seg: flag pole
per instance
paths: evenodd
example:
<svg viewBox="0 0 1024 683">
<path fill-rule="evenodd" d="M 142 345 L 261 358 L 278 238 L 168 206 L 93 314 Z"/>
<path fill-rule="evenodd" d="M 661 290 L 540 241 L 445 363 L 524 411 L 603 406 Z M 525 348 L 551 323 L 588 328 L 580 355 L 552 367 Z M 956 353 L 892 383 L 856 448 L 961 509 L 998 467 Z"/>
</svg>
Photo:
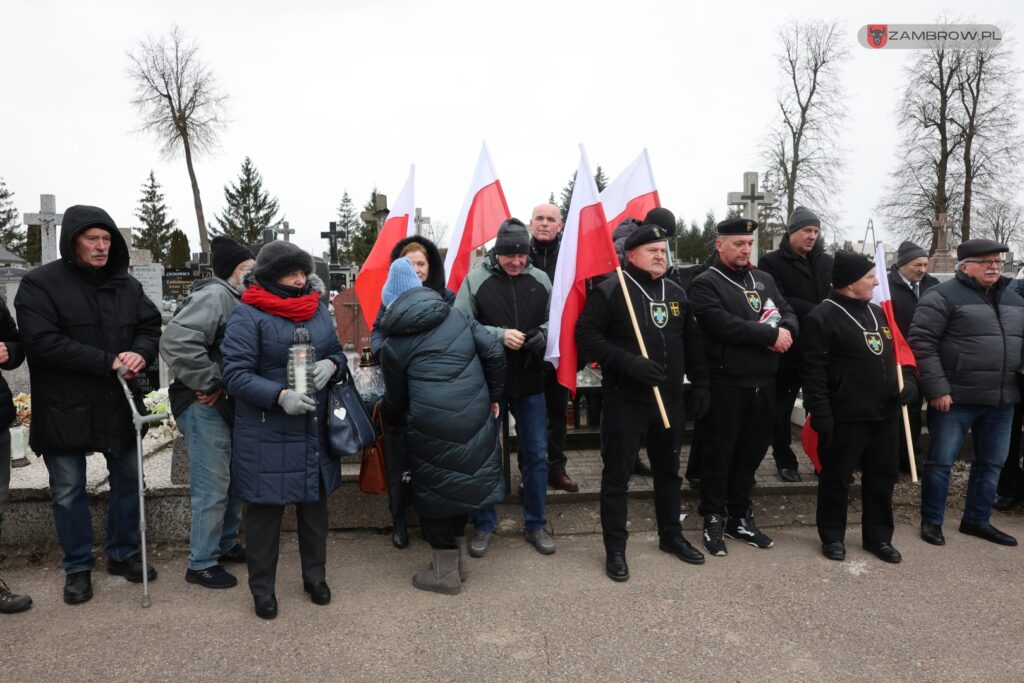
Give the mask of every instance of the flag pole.
<svg viewBox="0 0 1024 683">
<path fill-rule="evenodd" d="M 912 482 L 917 484 L 918 480 L 915 458 L 914 448 L 912 440 L 908 408 L 906 405 L 901 405 L 902 417 Z M 903 375 L 902 365 L 897 363 L 897 371 L 898 389 L 902 393 L 905 385 Z"/>
<path fill-rule="evenodd" d="M 638 323 L 622 270 L 621 265 L 616 265 L 616 272 L 631 320 L 633 329 L 637 339 L 642 356 L 646 359 L 649 358 L 644 341 L 641 334 Z M 665 429 L 670 429 L 671 427 L 663 401 L 660 392 L 659 387 L 655 385 L 652 388 L 663 423 Z M 902 376 L 899 381 L 902 382 Z"/>
</svg>

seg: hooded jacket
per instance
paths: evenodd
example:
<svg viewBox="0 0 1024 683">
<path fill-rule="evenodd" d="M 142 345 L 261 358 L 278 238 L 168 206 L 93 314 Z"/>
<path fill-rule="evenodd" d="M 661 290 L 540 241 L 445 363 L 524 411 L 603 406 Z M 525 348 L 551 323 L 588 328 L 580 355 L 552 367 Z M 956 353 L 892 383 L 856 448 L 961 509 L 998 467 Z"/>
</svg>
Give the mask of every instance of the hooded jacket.
<svg viewBox="0 0 1024 683">
<path fill-rule="evenodd" d="M 423 245 L 427 252 L 428 270 L 428 276 L 423 285 L 440 294 L 446 303 L 450 306 L 454 305 L 456 294 L 445 286 L 445 273 L 444 262 L 436 245 L 430 240 L 421 236 L 415 235 L 399 241 L 391 251 L 390 262 L 394 262 L 405 247 L 413 242 Z M 382 303 L 377 313 L 371 332 L 371 352 L 378 357 L 385 338 L 379 327 L 386 308 Z"/>
<path fill-rule="evenodd" d="M 449 307 L 435 291 L 421 286 L 401 294 L 387 310 L 380 324 L 385 338 L 381 353 L 381 364 L 386 390 L 382 405 L 385 423 L 398 425 L 404 432 L 407 461 L 411 473 L 414 506 L 420 516 L 437 519 L 468 513 L 503 500 L 504 490 L 497 422 L 490 413 L 490 404 L 501 400 L 506 360 L 501 344 L 474 320 L 461 311 Z"/>
<path fill-rule="evenodd" d="M 158 308 L 145 297 L 140 283 L 128 275 L 129 249 L 112 219 L 101 208 L 73 205 L 64 214 L 59 243 L 61 259 L 31 270 L 22 280 L 14 303 L 30 369 L 33 410 L 29 444 L 35 452 L 48 455 L 76 454 L 96 452 L 125 453 L 134 450 L 136 437 L 129 407 L 112 367 L 117 354 L 126 351 L 138 353 L 150 367 L 157 357 L 161 318 Z M 104 228 L 112 235 L 107 265 L 98 269 L 77 263 L 74 253 L 74 238 L 91 227 Z"/>
<path fill-rule="evenodd" d="M 541 329 L 546 334 L 548 326 L 548 312 L 551 284 L 546 274 L 528 261 L 522 273 L 513 278 L 504 272 L 492 250 L 481 265 L 473 269 L 464 280 L 456 299 L 455 307 L 461 309 L 480 323 L 503 345 L 505 331 L 515 329 L 527 334 L 536 329 Z M 544 360 L 524 346 L 516 351 L 503 346 L 507 359 L 504 398 L 517 398 L 544 392 Z"/>
</svg>

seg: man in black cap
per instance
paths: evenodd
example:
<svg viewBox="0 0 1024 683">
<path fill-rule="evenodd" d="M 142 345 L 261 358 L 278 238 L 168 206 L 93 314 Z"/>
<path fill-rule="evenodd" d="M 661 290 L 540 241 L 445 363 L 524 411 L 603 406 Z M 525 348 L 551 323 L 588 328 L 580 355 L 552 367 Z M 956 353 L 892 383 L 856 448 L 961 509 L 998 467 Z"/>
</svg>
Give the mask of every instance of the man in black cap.
<svg viewBox="0 0 1024 683">
<path fill-rule="evenodd" d="M 896 324 L 904 338 L 908 336 L 914 312 L 922 295 L 940 282 L 928 272 L 928 256 L 926 251 L 911 241 L 904 241 L 899 246 L 895 262 L 889 271 L 888 276 L 893 312 Z M 908 405 L 909 422 L 914 453 L 919 456 L 921 427 L 922 399 Z M 900 470 L 909 472 L 909 453 L 907 449 L 905 430 L 900 429 Z"/>
<path fill-rule="evenodd" d="M 904 391 L 899 392 L 893 338 L 882 309 L 870 301 L 877 282 L 875 264 L 865 256 L 840 250 L 835 256 L 830 296 L 811 311 L 802 324 L 804 406 L 811 413 L 811 423 L 818 435 L 818 452 L 822 467 L 818 483 L 817 526 L 824 556 L 839 561 L 846 559 L 845 538 L 850 480 L 855 469 L 862 469 L 862 523 L 863 547 L 887 563 L 899 563 L 902 555 L 891 545 L 894 525 L 891 496 L 897 479 L 898 438 L 901 403 L 917 403 L 917 378 L 909 368 L 904 374 Z"/>
<path fill-rule="evenodd" d="M 828 295 L 832 272 L 833 257 L 826 253 L 821 238 L 821 225 L 819 217 L 812 210 L 798 205 L 790 218 L 786 235 L 778 249 L 767 254 L 760 260 L 758 267 L 773 276 L 779 290 L 793 309 L 800 323 Z M 778 415 L 772 437 L 773 456 L 781 480 L 789 482 L 800 482 L 797 459 L 791 447 L 791 415 L 801 383 L 802 343 L 798 338 L 791 348 L 781 356 L 776 382 L 776 396 Z"/>
<path fill-rule="evenodd" d="M 921 387 L 928 402 L 929 445 L 921 478 L 921 537 L 932 545 L 945 545 L 942 528 L 952 466 L 969 431 L 973 433 L 973 458 L 960 532 L 1003 545 L 1017 545 L 1016 539 L 991 525 L 990 518 L 1000 472 L 1008 452 L 1013 405 L 1021 399 L 1015 375 L 1020 366 L 1024 331 L 1024 299 L 1007 288 L 1008 280 L 1001 276 L 1007 246 L 988 239 L 969 239 L 957 247 L 958 262 L 955 279 L 936 285 L 922 298 L 915 312 L 908 340 L 917 361 Z"/>
<path fill-rule="evenodd" d="M 241 502 L 229 495 L 233 408 L 229 398 L 223 391 L 223 367 L 220 349 L 229 315 L 240 302 L 245 275 L 254 264 L 253 256 L 248 248 L 225 236 L 217 236 L 211 243 L 212 277 L 197 281 L 167 326 L 161 339 L 160 352 L 175 379 L 169 389 L 172 413 L 188 447 L 190 460 L 191 532 L 186 581 L 210 588 L 228 588 L 237 584 L 236 578 L 222 567 L 223 562 L 246 562 L 245 551 L 236 543 L 241 520 Z"/>
<path fill-rule="evenodd" d="M 796 315 L 780 293 L 771 275 L 752 267 L 750 260 L 757 224 L 751 220 L 736 217 L 719 223 L 714 255 L 708 269 L 694 279 L 688 291 L 701 330 L 712 379 L 711 406 L 704 423 L 706 454 L 702 454 L 701 499 L 699 511 L 704 518 L 703 540 L 706 551 L 717 556 L 727 555 L 724 534 L 759 548 L 770 548 L 774 542 L 756 527 L 750 497 L 756 471 L 766 452 L 777 412 L 774 383 L 780 356 L 791 347 L 799 327 Z"/>
<path fill-rule="evenodd" d="M 499 228 L 495 244 L 481 265 L 473 269 L 464 280 L 456 298 L 455 306 L 474 318 L 504 345 L 507 361 L 504 391 L 501 403 L 503 420 L 510 411 L 515 419 L 519 450 L 517 458 L 523 485 L 523 505 L 526 539 L 541 554 L 555 553 L 555 543 L 547 529 L 545 514 L 548 477 L 546 451 L 547 442 L 543 358 L 546 347 L 548 307 L 551 287 L 550 281 L 544 271 L 534 267 L 529 260 L 530 234 L 519 219 L 512 218 L 503 222 Z M 482 558 L 487 552 L 497 520 L 495 508 L 491 506 L 471 515 L 476 532 L 469 544 L 469 555 Z"/>
<path fill-rule="evenodd" d="M 34 269 L 22 279 L 15 301 L 19 328 L 29 364 L 33 413 L 30 431 L 30 447 L 42 456 L 48 471 L 55 527 L 64 556 L 62 563 L 66 576 L 63 601 L 72 605 L 92 599 L 91 571 L 96 563 L 86 478 L 86 454 L 103 453 L 109 475 L 106 551 L 108 572 L 134 582 L 143 581 L 139 526 L 139 476 L 135 433 L 131 411 L 115 373 L 123 367 L 129 381 L 156 360 L 161 326 L 160 312 L 144 294 L 141 285 L 128 274 L 129 248 L 111 217 L 102 208 L 78 205 L 65 210 L 60 236 L 60 259 Z M 148 580 L 155 580 L 158 572 L 149 564 Z"/>
<path fill-rule="evenodd" d="M 606 552 L 606 574 L 615 581 L 624 581 L 630 578 L 626 561 L 628 484 L 641 445 L 645 442 L 653 473 L 659 548 L 690 564 L 702 564 L 705 557 L 682 536 L 679 518 L 680 500 L 679 452 L 686 420 L 682 398 L 684 375 L 693 383 L 693 411 L 698 419 L 707 409 L 709 398 L 709 378 L 699 332 L 683 289 L 664 276 L 667 269 L 667 233 L 658 223 L 644 223 L 625 241 L 627 264 L 622 273 L 648 355 L 642 355 L 618 278 L 606 278 L 589 296 L 576 326 L 576 338 L 582 355 L 601 363 L 603 396 L 601 429 L 602 439 L 601 521 Z M 654 398 L 653 387 L 660 390 L 671 426 L 666 430 Z"/>
</svg>

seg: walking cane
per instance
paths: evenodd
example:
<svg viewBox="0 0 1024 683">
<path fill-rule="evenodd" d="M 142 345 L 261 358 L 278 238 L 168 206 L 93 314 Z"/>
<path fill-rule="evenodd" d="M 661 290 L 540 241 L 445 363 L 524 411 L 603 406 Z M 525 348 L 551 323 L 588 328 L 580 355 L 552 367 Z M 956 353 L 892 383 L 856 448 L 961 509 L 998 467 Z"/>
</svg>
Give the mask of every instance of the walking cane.
<svg viewBox="0 0 1024 683">
<path fill-rule="evenodd" d="M 138 475 L 139 521 L 142 567 L 143 587 L 142 608 L 148 608 L 151 604 L 149 590 L 147 549 L 146 538 L 145 496 L 145 490 L 143 470 L 143 443 L 142 430 L 145 425 L 159 423 L 166 419 L 166 414 L 143 415 L 138 412 L 132 393 L 124 376 L 127 371 L 123 365 L 116 370 L 118 379 L 122 387 L 131 410 L 137 439 L 136 443 Z"/>
</svg>

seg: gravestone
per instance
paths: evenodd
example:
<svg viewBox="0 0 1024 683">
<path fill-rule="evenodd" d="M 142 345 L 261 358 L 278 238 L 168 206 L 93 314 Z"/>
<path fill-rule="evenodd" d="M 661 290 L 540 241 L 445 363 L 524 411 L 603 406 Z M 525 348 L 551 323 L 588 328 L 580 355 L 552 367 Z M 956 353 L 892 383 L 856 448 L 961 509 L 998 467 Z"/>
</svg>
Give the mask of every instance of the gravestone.
<svg viewBox="0 0 1024 683">
<path fill-rule="evenodd" d="M 761 205 L 768 206 L 775 204 L 773 192 L 758 190 L 758 172 L 745 172 L 743 176 L 744 191 L 738 192 L 729 192 L 727 196 L 727 204 L 736 205 L 743 207 L 743 217 L 753 221 L 759 223 L 758 211 Z M 758 252 L 759 236 L 755 235 L 754 248 L 751 253 L 751 262 L 756 265 L 758 261 Z"/>
<path fill-rule="evenodd" d="M 41 257 L 41 265 L 60 259 L 57 238 L 57 229 L 63 219 L 63 214 L 56 213 L 55 195 L 40 195 L 40 211 L 36 213 L 24 213 L 24 222 L 27 228 L 35 226 L 40 227 Z"/>
<path fill-rule="evenodd" d="M 370 330 L 367 326 L 362 314 L 360 305 L 354 288 L 350 288 L 336 295 L 333 301 L 334 310 L 339 338 L 344 350 L 348 351 L 353 350 L 357 352 L 363 348 L 370 345 Z"/>
<path fill-rule="evenodd" d="M 937 230 L 936 239 L 936 250 L 929 258 L 928 272 L 955 272 L 957 260 L 955 252 L 952 247 L 951 230 L 953 224 L 946 213 L 941 213 L 931 226 Z"/>
<path fill-rule="evenodd" d="M 160 264 L 151 264 L 132 265 L 131 270 L 131 275 L 142 285 L 143 291 L 148 298 L 156 305 L 158 309 L 162 308 L 162 303 L 164 296 L 164 285 L 163 281 L 164 273 L 164 267 Z"/>
<path fill-rule="evenodd" d="M 290 242 L 290 235 L 296 232 L 294 229 L 290 229 L 288 221 L 282 221 L 282 226 L 275 229 L 275 233 L 283 235 L 283 241 Z"/>
<path fill-rule="evenodd" d="M 0 295 L 4 296 L 4 300 L 13 315 L 13 302 L 22 278 L 29 272 L 26 269 L 13 267 L 0 268 Z"/>
<path fill-rule="evenodd" d="M 193 284 L 197 278 L 194 272 L 190 269 L 169 269 L 164 271 L 162 278 L 162 297 L 172 299 L 179 301 L 183 300 L 189 293 Z"/>
</svg>

